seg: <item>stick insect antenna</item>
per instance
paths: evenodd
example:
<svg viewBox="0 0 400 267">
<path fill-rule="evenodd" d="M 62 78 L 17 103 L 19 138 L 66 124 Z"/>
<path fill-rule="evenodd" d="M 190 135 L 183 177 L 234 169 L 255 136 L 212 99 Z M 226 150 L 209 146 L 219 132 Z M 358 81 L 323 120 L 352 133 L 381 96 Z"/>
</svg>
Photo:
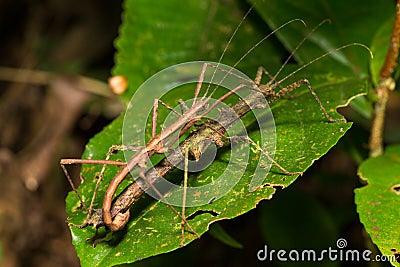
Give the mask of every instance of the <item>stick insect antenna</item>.
<svg viewBox="0 0 400 267">
<path fill-rule="evenodd" d="M 285 61 L 281 66 L 274 76 L 271 79 L 268 83 L 269 84 L 275 83 L 274 82 L 283 69 L 288 63 L 289 61 L 299 49 L 306 40 L 318 29 L 324 24 L 327 22 L 331 23 L 329 19 L 325 19 L 316 26 L 309 32 L 307 34 L 297 45 L 293 51 L 292 49 L 292 51 Z"/>
<path fill-rule="evenodd" d="M 373 54 L 370 48 L 367 46 L 363 44 L 359 43 L 350 43 L 352 44 L 347 44 L 335 49 L 329 51 L 324 54 L 317 57 L 305 64 L 300 67 L 294 71 L 275 83 L 276 84 L 280 84 L 284 81 L 293 76 L 293 75 L 307 67 L 313 63 L 325 57 L 330 55 L 335 52 L 342 50 L 348 47 L 355 46 L 360 46 L 366 49 L 369 53 L 371 58 L 373 58 Z"/>
<path fill-rule="evenodd" d="M 241 56 L 229 70 L 213 90 L 210 96 L 215 92 L 225 78 L 232 73 L 232 70 L 245 58 L 256 48 L 267 39 L 272 35 L 279 31 L 281 29 L 294 22 L 300 22 L 305 26 L 307 25 L 306 24 L 303 20 L 299 19 L 294 19 L 285 23 L 274 30 L 270 33 L 265 36 L 261 39 L 255 44 L 245 53 Z M 293 55 L 291 55 L 287 60 L 285 63 L 286 64 L 290 59 Z M 304 40 L 298 45 L 299 47 L 304 41 Z M 231 37 L 230 42 L 232 39 Z M 221 56 L 220 61 L 222 58 Z M 216 71 L 215 69 L 214 74 Z M 218 64 L 220 63 L 219 61 Z"/>
<path fill-rule="evenodd" d="M 236 27 L 232 34 L 231 34 L 230 38 L 225 46 L 223 51 L 219 59 L 215 69 L 212 75 L 211 80 L 211 82 L 214 78 L 218 68 L 227 50 L 233 39 L 249 14 L 253 10 L 254 6 L 251 6 L 245 14 L 242 19 Z M 211 86 L 211 83 L 209 83 L 206 90 L 205 94 L 202 96 L 204 97 L 207 95 Z M 210 95 L 210 96 L 215 92 L 215 88 Z M 218 84 L 217 88 L 219 86 Z"/>
</svg>

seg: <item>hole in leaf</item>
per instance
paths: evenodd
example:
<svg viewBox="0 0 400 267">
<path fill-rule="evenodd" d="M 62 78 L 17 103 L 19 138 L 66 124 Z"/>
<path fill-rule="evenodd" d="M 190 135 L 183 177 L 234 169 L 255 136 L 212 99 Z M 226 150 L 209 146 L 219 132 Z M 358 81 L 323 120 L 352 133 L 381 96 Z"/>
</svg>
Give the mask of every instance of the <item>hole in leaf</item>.
<svg viewBox="0 0 400 267">
<path fill-rule="evenodd" d="M 271 187 L 277 189 L 283 189 L 284 187 L 284 185 L 282 184 L 276 184 L 266 183 L 262 185 L 263 188 L 267 187 Z"/>
<path fill-rule="evenodd" d="M 400 195 L 400 184 L 396 184 L 398 185 L 393 185 L 391 188 L 392 191 L 398 195 Z"/>
<path fill-rule="evenodd" d="M 209 214 L 210 214 L 215 217 L 219 215 L 220 214 L 212 210 L 199 210 L 197 211 L 186 218 L 188 220 L 192 220 L 197 216 L 208 213 Z"/>
</svg>

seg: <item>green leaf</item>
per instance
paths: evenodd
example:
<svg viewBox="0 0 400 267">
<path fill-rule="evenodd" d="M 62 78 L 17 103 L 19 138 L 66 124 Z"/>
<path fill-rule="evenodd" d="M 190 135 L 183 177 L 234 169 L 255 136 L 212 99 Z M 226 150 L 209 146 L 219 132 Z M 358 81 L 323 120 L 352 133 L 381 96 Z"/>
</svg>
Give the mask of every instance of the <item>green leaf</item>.
<svg viewBox="0 0 400 267">
<path fill-rule="evenodd" d="M 363 1 L 355 0 L 330 2 L 315 0 L 310 1 L 306 0 L 294 1 L 285 0 L 281 1 L 264 1 L 257 5 L 259 11 L 267 22 L 274 28 L 293 18 L 299 18 L 305 21 L 307 29 L 300 24 L 291 24 L 282 31 L 277 32 L 277 36 L 282 40 L 282 42 L 289 51 L 293 50 L 309 29 L 327 19 L 332 23 L 325 23 L 313 35 L 309 37 L 309 42 L 305 43 L 294 56 L 299 63 L 304 63 L 310 61 L 313 57 L 317 57 L 327 51 L 330 51 L 338 47 L 355 42 L 370 45 L 374 33 L 381 25 L 382 21 L 386 19 L 390 14 L 394 14 L 394 5 L 389 1 L 378 1 L 371 0 Z M 341 63 L 357 72 L 366 73 L 365 65 L 371 60 L 366 55 L 364 49 L 355 48 L 342 50 L 332 55 L 331 59 Z M 318 62 L 322 66 L 326 63 L 324 62 Z"/>
<path fill-rule="evenodd" d="M 371 76 L 373 80 L 375 86 L 377 86 L 379 82 L 380 71 L 384 63 L 389 47 L 390 39 L 393 27 L 394 20 L 394 16 L 390 16 L 386 21 L 379 29 L 376 33 L 372 41 L 371 45 L 371 49 L 374 55 L 374 57 L 370 64 Z"/>
<path fill-rule="evenodd" d="M 400 207 L 400 145 L 395 145 L 387 147 L 384 154 L 375 158 L 370 158 L 361 164 L 358 171 L 359 176 L 368 184 L 355 190 L 355 200 L 360 219 L 372 240 L 378 247 L 382 254 L 386 256 L 393 255 L 397 255 L 397 262 L 392 262 L 393 265 L 400 266 Z"/>
<path fill-rule="evenodd" d="M 225 244 L 230 246 L 234 248 L 243 248 L 243 245 L 241 244 L 232 237 L 224 230 L 220 224 L 216 223 L 215 223 L 210 226 L 209 233 L 211 235 L 215 238 L 219 240 Z"/>
<path fill-rule="evenodd" d="M 196 60 L 218 60 L 230 36 L 248 7 L 238 2 L 196 1 L 161 1 L 125 0 L 123 22 L 117 42 L 116 65 L 112 73 L 127 76 L 129 83 L 128 91 L 120 98 L 126 104 L 142 82 L 158 71 L 173 64 Z M 147 198 L 136 203 L 131 210 L 131 218 L 124 230 L 113 234 L 110 241 L 101 243 L 95 249 L 85 240 L 94 234 L 94 229 L 87 227 L 83 229 L 71 228 L 73 243 L 83 266 L 108 266 L 132 262 L 177 249 L 181 241 L 180 220 L 165 204 Z M 315 100 L 305 86 L 295 91 L 293 99 L 282 99 L 272 106 L 276 127 L 276 147 L 275 160 L 288 171 L 305 171 L 316 160 L 329 151 L 350 127 L 351 123 L 328 123 Z M 347 105 L 350 99 L 366 92 L 368 67 L 366 63 L 369 59 L 368 51 L 359 47 L 353 47 L 319 60 L 284 82 L 283 86 L 305 77 L 311 81 L 313 87 L 329 114 L 335 118 L 341 117 L 336 111 L 336 107 Z M 249 191 L 256 160 L 251 160 L 243 176 L 231 191 L 223 197 L 210 204 L 199 207 L 187 207 L 186 214 L 192 217 L 189 224 L 200 234 L 206 232 L 212 222 L 236 217 L 254 208 L 261 200 L 272 198 L 277 186 L 284 188 L 296 180 L 297 176 L 286 176 L 273 166 L 262 186 L 253 192 Z M 369 35 L 364 31 L 359 32 L 361 27 L 353 17 L 343 19 L 343 14 L 352 10 L 347 8 L 345 13 L 336 2 L 328 4 L 333 25 L 325 25 L 307 40 L 295 58 L 302 64 L 330 49 L 350 42 L 367 40 Z M 294 23 L 277 33 L 286 47 L 294 48 L 312 27 L 326 18 L 316 4 L 288 8 L 279 1 L 261 2 L 256 8 L 271 26 L 280 26 L 281 22 L 272 23 L 267 17 L 272 13 L 284 22 L 294 18 L 313 18 L 315 23 L 307 21 L 308 27 L 298 31 L 290 28 Z M 246 21 L 230 44 L 222 62 L 232 65 L 250 48 L 268 32 L 267 26 L 254 12 Z M 273 37 L 264 42 L 239 64 L 238 68 L 253 77 L 259 65 L 264 65 L 271 74 L 279 69 L 287 53 Z M 89 142 L 82 158 L 103 159 L 109 147 L 114 144 L 121 144 L 123 114 Z M 222 149 L 210 167 L 200 173 L 190 175 L 189 180 L 192 186 L 208 184 L 223 171 L 230 156 L 230 149 Z M 92 196 L 96 180 L 95 176 L 102 166 L 86 165 L 82 169 L 82 176 L 86 178 L 78 190 L 88 205 Z M 369 24 L 367 30 L 376 29 L 379 19 L 387 15 L 379 13 L 386 8 L 387 4 L 366 6 L 360 19 Z M 77 197 L 70 193 L 67 199 L 67 210 L 70 221 L 77 224 L 82 223 L 87 214 L 77 209 L 79 203 Z M 109 166 L 95 198 L 96 208 L 100 207 L 108 184 L 119 168 Z M 170 94 L 163 100 L 172 105 L 177 104 L 177 94 Z M 181 99 L 193 98 L 193 89 L 178 93 Z M 257 142 L 259 137 L 258 130 L 249 125 L 250 136 Z M 283 77 L 298 65 L 287 66 L 279 77 Z M 194 235 L 186 232 L 186 244 L 194 240 Z M 250 154 L 250 159 L 258 159 L 260 152 Z M 123 189 L 130 181 L 125 181 L 118 189 Z M 112 159 L 124 159 L 121 153 Z M 173 173 L 177 178 L 183 174 Z M 268 16 L 263 13 L 268 9 Z M 365 1 L 357 1 L 361 5 Z M 292 33 L 297 37 L 292 39 Z"/>
</svg>

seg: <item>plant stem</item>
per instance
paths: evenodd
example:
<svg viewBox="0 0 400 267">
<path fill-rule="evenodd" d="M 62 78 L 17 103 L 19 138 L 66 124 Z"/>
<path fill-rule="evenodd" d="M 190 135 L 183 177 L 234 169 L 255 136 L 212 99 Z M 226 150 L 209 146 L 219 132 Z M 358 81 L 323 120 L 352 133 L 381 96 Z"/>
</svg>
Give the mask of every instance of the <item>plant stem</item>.
<svg viewBox="0 0 400 267">
<path fill-rule="evenodd" d="M 386 107 L 390 91 L 394 90 L 395 86 L 395 82 L 392 75 L 397 65 L 397 60 L 399 52 L 400 42 L 400 0 L 398 0 L 396 7 L 396 15 L 391 37 L 388 51 L 383 65 L 380 72 L 379 83 L 375 90 L 378 97 L 378 101 L 375 105 L 374 112 L 374 118 L 372 123 L 370 139 L 369 140 L 370 157 L 375 157 L 381 155 L 383 152 L 383 136 Z"/>
</svg>

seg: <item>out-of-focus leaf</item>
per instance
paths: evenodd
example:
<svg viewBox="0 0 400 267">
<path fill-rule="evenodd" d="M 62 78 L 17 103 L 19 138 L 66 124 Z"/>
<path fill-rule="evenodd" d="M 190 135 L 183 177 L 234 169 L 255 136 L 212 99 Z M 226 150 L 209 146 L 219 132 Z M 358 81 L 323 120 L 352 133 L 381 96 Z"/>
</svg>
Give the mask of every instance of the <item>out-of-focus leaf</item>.
<svg viewBox="0 0 400 267">
<path fill-rule="evenodd" d="M 374 158 L 370 158 L 360 165 L 358 172 L 360 177 L 368 184 L 355 190 L 355 200 L 360 218 L 366 230 L 370 235 L 372 240 L 378 247 L 383 255 L 397 257 L 397 261 L 391 262 L 394 266 L 400 266 L 400 178 L 400 145 L 395 145 L 387 147 L 384 154 Z"/>
<path fill-rule="evenodd" d="M 211 235 L 215 238 L 228 245 L 234 248 L 243 248 L 243 245 L 241 244 L 231 236 L 224 230 L 220 224 L 216 223 L 215 223 L 210 226 L 209 233 Z"/>
</svg>

